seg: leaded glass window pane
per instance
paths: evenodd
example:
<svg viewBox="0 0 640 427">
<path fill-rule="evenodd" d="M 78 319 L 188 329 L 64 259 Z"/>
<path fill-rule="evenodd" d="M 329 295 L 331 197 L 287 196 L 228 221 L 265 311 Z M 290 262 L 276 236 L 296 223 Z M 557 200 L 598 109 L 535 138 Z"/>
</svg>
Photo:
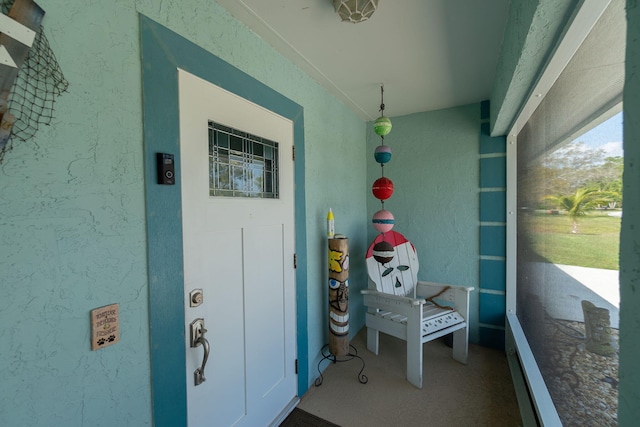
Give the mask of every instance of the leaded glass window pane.
<svg viewBox="0 0 640 427">
<path fill-rule="evenodd" d="M 278 153 L 279 143 L 210 121 L 209 126 L 210 196 L 243 197 L 278 198 Z"/>
</svg>

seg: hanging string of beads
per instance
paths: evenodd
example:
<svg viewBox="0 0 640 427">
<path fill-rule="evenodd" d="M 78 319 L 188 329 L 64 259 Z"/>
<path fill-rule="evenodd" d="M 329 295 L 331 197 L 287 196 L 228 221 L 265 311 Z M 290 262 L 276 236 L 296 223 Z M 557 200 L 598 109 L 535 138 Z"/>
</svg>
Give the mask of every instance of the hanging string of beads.
<svg viewBox="0 0 640 427">
<path fill-rule="evenodd" d="M 372 186 L 372 192 L 374 196 L 381 201 L 381 209 L 374 213 L 372 220 L 373 227 L 378 231 L 383 234 L 389 231 L 393 228 L 395 220 L 391 212 L 385 209 L 384 202 L 392 196 L 394 189 L 393 182 L 388 178 L 384 176 L 384 167 L 391 159 L 391 148 L 384 144 L 384 137 L 389 134 L 392 128 L 392 124 L 390 119 L 384 115 L 384 87 L 382 84 L 381 89 L 381 101 L 380 108 L 381 116 L 374 121 L 374 132 L 381 137 L 381 144 L 375 149 L 374 156 L 375 160 L 381 165 L 381 177 L 376 180 Z"/>
</svg>

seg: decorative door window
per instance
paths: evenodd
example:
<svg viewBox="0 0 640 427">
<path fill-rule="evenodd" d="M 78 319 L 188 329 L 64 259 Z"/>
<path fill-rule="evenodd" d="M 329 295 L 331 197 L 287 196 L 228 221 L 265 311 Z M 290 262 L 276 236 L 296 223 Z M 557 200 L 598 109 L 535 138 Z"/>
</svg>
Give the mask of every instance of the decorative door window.
<svg viewBox="0 0 640 427">
<path fill-rule="evenodd" d="M 241 197 L 278 198 L 278 147 L 280 143 L 210 121 L 209 130 L 210 196 Z"/>
</svg>

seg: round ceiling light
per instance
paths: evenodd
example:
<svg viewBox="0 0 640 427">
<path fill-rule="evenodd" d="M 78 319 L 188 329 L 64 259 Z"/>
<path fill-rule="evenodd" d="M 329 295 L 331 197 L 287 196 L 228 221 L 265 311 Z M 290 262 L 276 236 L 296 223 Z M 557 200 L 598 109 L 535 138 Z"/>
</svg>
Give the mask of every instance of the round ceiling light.
<svg viewBox="0 0 640 427">
<path fill-rule="evenodd" d="M 378 0 L 333 0 L 334 7 L 336 12 L 341 18 L 343 22 L 359 23 L 368 20 L 378 7 Z"/>
</svg>

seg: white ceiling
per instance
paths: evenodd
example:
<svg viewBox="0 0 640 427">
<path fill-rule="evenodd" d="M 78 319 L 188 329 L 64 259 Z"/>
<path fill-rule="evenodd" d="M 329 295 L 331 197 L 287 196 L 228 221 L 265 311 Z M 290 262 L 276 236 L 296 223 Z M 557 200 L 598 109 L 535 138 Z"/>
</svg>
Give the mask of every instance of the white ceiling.
<svg viewBox="0 0 640 427">
<path fill-rule="evenodd" d="M 385 116 L 396 116 L 463 105 L 489 99 L 493 83 L 509 6 L 509 0 L 380 0 L 378 9 L 369 20 L 358 24 L 342 22 L 335 13 L 331 0 L 216 0 L 225 8 L 332 93 L 365 120 L 372 120 L 379 116 L 380 85 L 384 84 Z"/>
</svg>

